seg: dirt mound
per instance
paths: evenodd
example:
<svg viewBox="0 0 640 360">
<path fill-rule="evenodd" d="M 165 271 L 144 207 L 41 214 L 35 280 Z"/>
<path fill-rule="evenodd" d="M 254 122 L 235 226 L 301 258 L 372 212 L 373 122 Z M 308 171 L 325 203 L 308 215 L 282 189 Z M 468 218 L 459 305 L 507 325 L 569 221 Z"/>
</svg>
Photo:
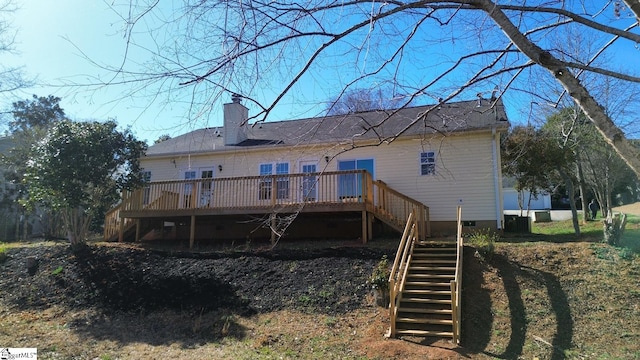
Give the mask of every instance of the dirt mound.
<svg viewBox="0 0 640 360">
<path fill-rule="evenodd" d="M 239 253 L 227 254 L 217 253 L 199 254 L 162 252 L 115 246 L 91 246 L 82 251 L 72 252 L 67 245 L 24 247 L 10 250 L 8 259 L 3 265 L 3 275 L 0 281 L 3 301 L 19 308 L 41 308 L 57 305 L 76 307 L 88 307 L 99 305 L 107 311 L 112 310 L 198 309 L 206 311 L 221 308 L 231 309 L 240 314 L 259 313 L 285 309 L 302 309 L 329 314 L 346 312 L 358 308 L 371 291 L 366 281 L 384 252 L 366 249 L 325 249 L 309 251 L 289 251 L 262 253 Z M 26 265 L 27 261 L 37 264 L 30 274 Z"/>
</svg>

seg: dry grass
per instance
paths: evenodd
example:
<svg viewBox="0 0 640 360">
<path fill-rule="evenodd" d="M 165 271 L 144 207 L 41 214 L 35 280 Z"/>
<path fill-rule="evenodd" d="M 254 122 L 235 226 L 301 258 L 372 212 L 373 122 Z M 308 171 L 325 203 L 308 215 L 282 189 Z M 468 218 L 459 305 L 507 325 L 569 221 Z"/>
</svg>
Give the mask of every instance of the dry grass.
<svg viewBox="0 0 640 360">
<path fill-rule="evenodd" d="M 382 336 L 388 326 L 381 308 L 369 306 L 359 310 L 338 316 L 311 314 L 292 311 L 281 311 L 247 317 L 234 317 L 230 319 L 231 326 L 225 327 L 224 315 L 215 313 L 201 314 L 185 314 L 169 311 L 146 314 L 116 314 L 107 318 L 91 310 L 71 311 L 55 307 L 40 311 L 1 312 L 0 341 L 4 346 L 37 346 L 41 359 L 259 359 L 391 359 L 400 356 L 404 359 L 433 358 L 459 358 L 451 344 L 440 342 L 441 347 L 427 347 L 393 339 L 386 339 Z M 178 327 L 188 326 L 195 338 L 212 338 L 195 342 L 188 339 L 177 340 L 171 329 L 176 322 Z M 222 337 L 225 328 L 228 332 Z"/>
<path fill-rule="evenodd" d="M 484 303 L 486 308 L 477 308 L 476 311 L 487 311 L 491 314 L 490 325 L 484 327 L 486 341 L 474 349 L 485 354 L 500 358 L 579 359 L 640 359 L 640 290 L 640 262 L 637 256 L 630 259 L 621 256 L 620 250 L 603 244 L 582 242 L 559 244 L 548 243 L 522 244 L 500 244 L 496 255 L 485 267 L 482 286 L 489 301 Z"/>
</svg>

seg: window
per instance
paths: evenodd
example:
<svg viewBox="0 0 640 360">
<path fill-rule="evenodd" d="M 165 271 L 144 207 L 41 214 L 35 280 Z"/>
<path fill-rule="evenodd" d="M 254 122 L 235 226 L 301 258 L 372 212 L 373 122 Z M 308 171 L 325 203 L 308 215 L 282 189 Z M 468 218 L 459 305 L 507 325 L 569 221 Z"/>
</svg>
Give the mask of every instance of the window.
<svg viewBox="0 0 640 360">
<path fill-rule="evenodd" d="M 429 151 L 420 153 L 420 167 L 421 175 L 435 175 L 436 155 L 434 151 Z"/>
<path fill-rule="evenodd" d="M 276 181 L 277 199 L 289 199 L 289 176 L 277 176 Z M 276 175 L 285 175 L 289 173 L 289 168 L 288 163 L 280 163 L 276 165 Z"/>
<path fill-rule="evenodd" d="M 143 205 L 148 205 L 150 202 L 150 194 L 151 190 L 150 185 L 147 184 L 151 181 L 151 172 L 149 171 L 143 171 L 141 176 L 142 180 L 145 184 L 144 188 L 143 189 Z"/>
<path fill-rule="evenodd" d="M 338 191 L 338 195 L 340 199 L 358 198 L 362 196 L 362 175 L 355 173 L 349 174 L 339 175 L 338 180 L 339 184 Z M 347 160 L 338 162 L 338 171 L 357 170 L 365 170 L 374 176 L 374 164 L 373 159 L 360 159 L 356 160 Z"/>
<path fill-rule="evenodd" d="M 272 173 L 273 164 L 260 164 L 260 176 L 263 177 L 260 182 L 259 189 L 259 199 L 264 200 L 271 199 L 272 187 L 272 180 L 270 176 Z"/>
<path fill-rule="evenodd" d="M 194 181 L 191 181 L 196 179 L 196 170 L 188 170 L 184 172 L 184 178 L 186 181 L 184 187 L 184 200 L 183 207 L 188 208 L 192 207 L 192 197 L 194 190 Z"/>
<path fill-rule="evenodd" d="M 302 186 L 301 197 L 303 201 L 311 202 L 316 201 L 318 195 L 317 188 L 318 176 L 316 175 L 317 169 L 317 161 L 301 161 L 300 164 L 301 171 L 304 175 L 302 181 Z"/>
<path fill-rule="evenodd" d="M 200 202 L 199 207 L 208 207 L 211 203 L 213 191 L 213 176 L 214 172 L 212 168 L 200 168 L 200 178 L 203 179 L 200 184 Z"/>
<path fill-rule="evenodd" d="M 267 200 L 272 198 L 273 186 L 273 180 L 275 179 L 275 183 L 276 199 L 289 199 L 289 177 L 280 175 L 288 175 L 289 171 L 289 163 L 277 163 L 275 164 L 260 164 L 260 175 L 262 177 L 259 188 L 259 200 Z M 274 166 L 275 168 L 275 177 L 274 176 Z"/>
</svg>

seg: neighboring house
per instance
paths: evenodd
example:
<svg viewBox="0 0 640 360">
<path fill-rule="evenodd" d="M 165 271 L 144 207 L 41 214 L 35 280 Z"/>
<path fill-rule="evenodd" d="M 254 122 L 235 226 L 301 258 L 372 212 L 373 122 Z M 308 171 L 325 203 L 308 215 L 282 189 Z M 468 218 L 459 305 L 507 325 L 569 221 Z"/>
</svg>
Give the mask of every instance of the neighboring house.
<svg viewBox="0 0 640 360">
<path fill-rule="evenodd" d="M 537 196 L 533 195 L 527 190 L 518 191 L 513 188 L 503 188 L 504 204 L 504 211 L 525 210 L 547 210 L 551 209 L 551 195 L 546 192 L 540 192 Z M 521 203 L 523 207 L 519 207 Z"/>
<path fill-rule="evenodd" d="M 4 178 L 5 169 L 3 164 L 0 162 L 0 240 L 14 240 L 16 237 L 16 227 L 19 222 L 19 215 L 17 211 L 17 207 L 13 198 L 8 195 L 10 193 L 12 185 Z M 2 156 L 9 153 L 10 149 L 15 145 L 10 137 L 0 137 L 0 156 Z"/>
<path fill-rule="evenodd" d="M 15 200 L 15 195 L 13 195 L 14 185 L 6 180 L 4 177 L 6 169 L 1 161 L 0 163 L 0 241 L 5 240 L 12 240 L 23 239 L 33 236 L 42 236 L 45 230 L 43 222 L 43 213 L 37 210 L 31 214 L 25 214 L 21 207 Z M 14 138 L 8 137 L 0 137 L 0 156 L 8 155 L 15 145 Z"/>
<path fill-rule="evenodd" d="M 528 190 L 517 191 L 515 188 L 516 180 L 510 177 L 505 177 L 503 180 L 503 190 L 504 208 L 505 212 L 513 213 L 514 210 L 548 210 L 552 208 L 551 199 L 551 194 L 545 191 L 541 191 L 535 196 L 531 194 Z"/>
<path fill-rule="evenodd" d="M 419 217 L 421 237 L 455 235 L 457 208 L 461 204 L 465 229 L 482 228 L 502 229 L 503 219 L 502 174 L 499 146 L 500 136 L 509 126 L 503 105 L 499 100 L 494 107 L 486 100 L 442 104 L 424 117 L 430 106 L 411 107 L 395 111 L 375 111 L 344 115 L 252 124 L 246 124 L 249 114 L 237 96 L 224 106 L 224 126 L 196 130 L 150 146 L 141 164 L 150 183 L 147 187 L 125 196 L 120 207 L 107 214 L 104 237 L 127 236 L 126 231 L 134 228 L 138 239 L 151 229 L 163 229 L 178 238 L 203 239 L 270 237 L 283 231 L 289 237 L 311 237 L 360 236 L 364 242 L 374 235 L 391 230 L 401 231 L 411 210 Z M 297 216 L 290 227 L 282 227 L 292 219 L 292 214 Z"/>
</svg>

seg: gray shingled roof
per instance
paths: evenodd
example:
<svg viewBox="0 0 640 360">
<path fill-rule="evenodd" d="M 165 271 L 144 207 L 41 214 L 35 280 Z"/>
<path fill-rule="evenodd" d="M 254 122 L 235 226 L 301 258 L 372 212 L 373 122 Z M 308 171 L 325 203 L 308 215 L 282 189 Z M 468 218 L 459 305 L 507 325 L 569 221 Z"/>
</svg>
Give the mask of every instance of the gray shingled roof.
<svg viewBox="0 0 640 360">
<path fill-rule="evenodd" d="M 477 101 L 470 101 L 442 104 L 424 119 L 422 115 L 434 105 L 404 108 L 389 116 L 394 111 L 374 111 L 343 115 L 260 123 L 247 126 L 246 131 L 248 139 L 237 145 L 224 145 L 224 132 L 222 127 L 199 129 L 150 146 L 146 156 L 158 156 L 185 153 L 193 154 L 252 147 L 279 146 L 290 146 L 299 144 L 346 143 L 365 140 L 388 140 L 404 129 L 407 129 L 401 136 L 429 135 L 438 132 L 446 133 L 479 130 L 495 128 L 505 129 L 509 126 L 504 108 L 500 101 L 492 108 L 488 100 L 484 100 L 479 107 Z M 418 117 L 419 121 L 407 128 Z"/>
</svg>

